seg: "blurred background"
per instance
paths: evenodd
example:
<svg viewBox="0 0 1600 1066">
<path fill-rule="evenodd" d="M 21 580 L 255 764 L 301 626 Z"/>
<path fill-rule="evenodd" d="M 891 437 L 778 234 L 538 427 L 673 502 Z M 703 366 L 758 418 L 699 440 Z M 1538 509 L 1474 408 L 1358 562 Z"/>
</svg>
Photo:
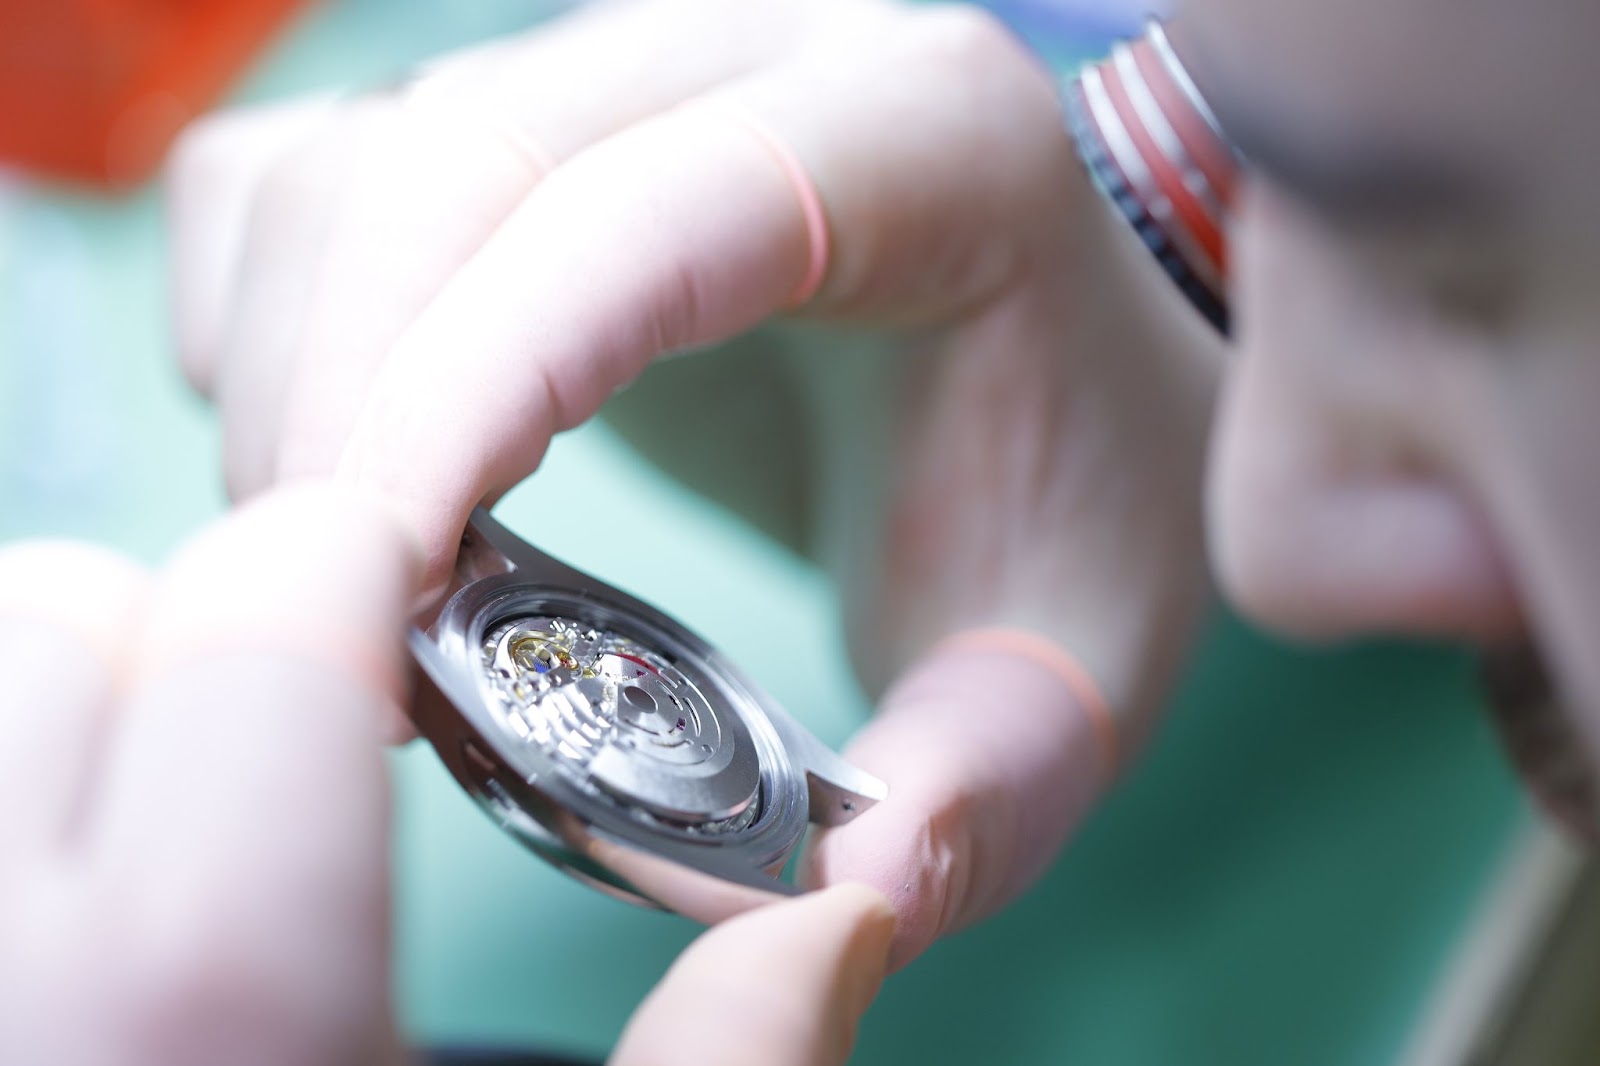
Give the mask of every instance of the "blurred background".
<svg viewBox="0 0 1600 1066">
<path fill-rule="evenodd" d="M 1219 613 L 1153 747 L 1039 886 L 1000 918 L 949 940 L 889 983 L 861 1033 L 858 1063 L 1069 1063 L 1099 1066 L 1349 1066 L 1398 1061 L 1528 815 L 1493 745 L 1464 657 L 1447 649 L 1381 646 L 1317 653 L 1282 647 Z M 309 5 L 189 0 L 0 0 L 0 149 L 13 163 L 0 171 L 0 539 L 62 533 L 104 541 L 153 562 L 223 505 L 216 421 L 178 378 L 169 333 L 159 184 L 147 175 L 184 116 L 220 92 L 231 102 L 382 84 L 430 53 L 537 23 L 561 5 L 537 0 L 341 0 Z M 404 1026 L 418 1042 L 495 1042 L 601 1054 L 695 928 L 674 917 L 632 909 L 572 883 L 520 850 L 470 804 L 422 745 L 396 753 L 399 994 Z M 828 586 L 811 566 L 665 478 L 602 421 L 560 438 L 541 471 L 500 507 L 502 518 L 546 549 L 675 613 L 727 651 L 829 742 L 841 743 L 869 711 L 847 670 Z M 1135 9 L 1091 0 L 996 0 L 991 6 L 1063 70 L 1138 25 Z M 627 536 L 598 513 L 551 517 L 538 500 L 576 492 L 592 478 L 631 485 L 658 518 L 653 537 Z M 205 8 L 240 9 L 187 38 L 183 26 Z"/>
</svg>

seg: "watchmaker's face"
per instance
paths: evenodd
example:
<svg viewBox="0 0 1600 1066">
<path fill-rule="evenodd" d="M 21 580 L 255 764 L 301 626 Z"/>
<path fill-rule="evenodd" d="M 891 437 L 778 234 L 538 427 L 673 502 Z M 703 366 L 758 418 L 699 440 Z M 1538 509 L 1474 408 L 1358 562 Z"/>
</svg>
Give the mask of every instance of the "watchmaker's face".
<svg viewBox="0 0 1600 1066">
<path fill-rule="evenodd" d="M 1270 624 L 1319 636 L 1381 630 L 1457 635 L 1488 641 L 1528 634 L 1541 646 L 1571 706 L 1584 710 L 1591 741 L 1600 749 L 1600 148 L 1600 5 L 1593 0 L 1533 0 L 1520 4 L 1441 0 L 1192 0 L 1172 29 L 1177 47 L 1228 133 L 1251 159 L 1253 173 L 1240 209 L 1234 269 L 1238 351 L 1213 457 L 1210 503 L 1217 566 L 1239 603 Z"/>
</svg>

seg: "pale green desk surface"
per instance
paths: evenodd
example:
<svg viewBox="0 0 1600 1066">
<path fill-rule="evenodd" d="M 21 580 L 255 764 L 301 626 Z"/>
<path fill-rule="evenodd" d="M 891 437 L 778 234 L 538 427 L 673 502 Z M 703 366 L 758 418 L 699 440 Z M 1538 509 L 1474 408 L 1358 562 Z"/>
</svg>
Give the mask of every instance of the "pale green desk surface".
<svg viewBox="0 0 1600 1066">
<path fill-rule="evenodd" d="M 1474 705 L 1463 661 L 1452 653 L 1382 648 L 1335 654 L 1289 652 L 1224 619 L 1213 630 L 1154 750 L 1036 891 L 1001 918 L 949 941 L 890 983 L 862 1032 L 860 1063 L 1070 1063 L 1088 1066 L 1364 1066 L 1392 1059 L 1521 808 Z M 0 191 L 0 539 L 45 532 L 93 536 L 153 560 L 220 506 L 215 422 L 184 390 L 169 360 L 159 208 L 153 193 L 109 204 L 19 187 Z M 421 1039 L 500 1038 L 599 1051 L 694 930 L 686 922 L 620 905 L 566 881 L 501 837 L 419 748 L 397 755 L 399 992 L 406 1026 Z M 866 712 L 844 668 L 828 590 L 810 568 L 665 480 L 598 425 L 562 438 L 542 471 L 503 506 L 504 517 L 551 549 L 666 606 L 724 646 L 788 705 L 837 743 Z M 511 0 L 445 4 L 351 0 L 319 11 L 295 30 L 244 89 L 253 98 L 326 82 L 378 81 L 422 53 L 526 21 L 529 9 Z M 538 506 L 541 494 L 560 498 L 593 477 L 630 480 L 661 521 L 650 539 L 625 538 L 598 516 L 557 523 Z"/>
</svg>

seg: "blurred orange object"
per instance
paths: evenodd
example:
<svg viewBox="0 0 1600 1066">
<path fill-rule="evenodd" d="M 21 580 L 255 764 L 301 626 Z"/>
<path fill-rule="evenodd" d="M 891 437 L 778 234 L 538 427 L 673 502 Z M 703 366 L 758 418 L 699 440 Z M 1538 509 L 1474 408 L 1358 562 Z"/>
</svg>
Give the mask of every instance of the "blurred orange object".
<svg viewBox="0 0 1600 1066">
<path fill-rule="evenodd" d="M 110 187 L 127 187 L 152 174 L 181 127 L 214 100 L 302 0 L 0 0 L 0 160 L 45 174 Z"/>
</svg>

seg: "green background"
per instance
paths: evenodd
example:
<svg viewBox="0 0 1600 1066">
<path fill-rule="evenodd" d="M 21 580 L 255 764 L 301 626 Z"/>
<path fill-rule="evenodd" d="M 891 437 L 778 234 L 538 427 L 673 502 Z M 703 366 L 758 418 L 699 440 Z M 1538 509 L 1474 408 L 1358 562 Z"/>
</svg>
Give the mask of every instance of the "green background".
<svg viewBox="0 0 1600 1066">
<path fill-rule="evenodd" d="M 1027 1063 L 1347 1066 L 1393 1060 L 1502 848 L 1525 814 L 1478 711 L 1465 658 L 1451 650 L 1383 647 L 1317 653 L 1283 648 L 1224 616 L 1211 627 L 1154 747 L 1034 891 L 996 920 L 950 939 L 889 983 L 861 1033 L 860 1063 Z M 0 538 L 65 533 L 110 542 L 152 562 L 221 506 L 216 422 L 181 383 L 170 357 L 159 192 L 109 202 L 16 184 L 0 184 Z M 600 1052 L 695 930 L 685 921 L 624 906 L 565 880 L 500 836 L 419 746 L 396 754 L 399 995 L 405 1027 L 421 1041 L 502 1041 Z M 715 641 L 830 742 L 840 743 L 868 712 L 845 667 L 831 590 L 812 566 L 669 481 L 601 423 L 560 438 L 540 472 L 502 504 L 501 517 L 550 551 L 664 606 Z M 378 84 L 426 53 L 524 24 L 553 6 L 494 0 L 446 4 L 353 0 L 320 8 L 296 25 L 245 83 L 240 96 L 259 100 L 314 86 Z M 556 517 L 540 500 L 569 498 L 595 479 L 630 488 L 656 520 L 648 537 L 588 509 Z M 1071 39 L 1046 42 L 1055 57 L 1084 47 Z"/>
</svg>

